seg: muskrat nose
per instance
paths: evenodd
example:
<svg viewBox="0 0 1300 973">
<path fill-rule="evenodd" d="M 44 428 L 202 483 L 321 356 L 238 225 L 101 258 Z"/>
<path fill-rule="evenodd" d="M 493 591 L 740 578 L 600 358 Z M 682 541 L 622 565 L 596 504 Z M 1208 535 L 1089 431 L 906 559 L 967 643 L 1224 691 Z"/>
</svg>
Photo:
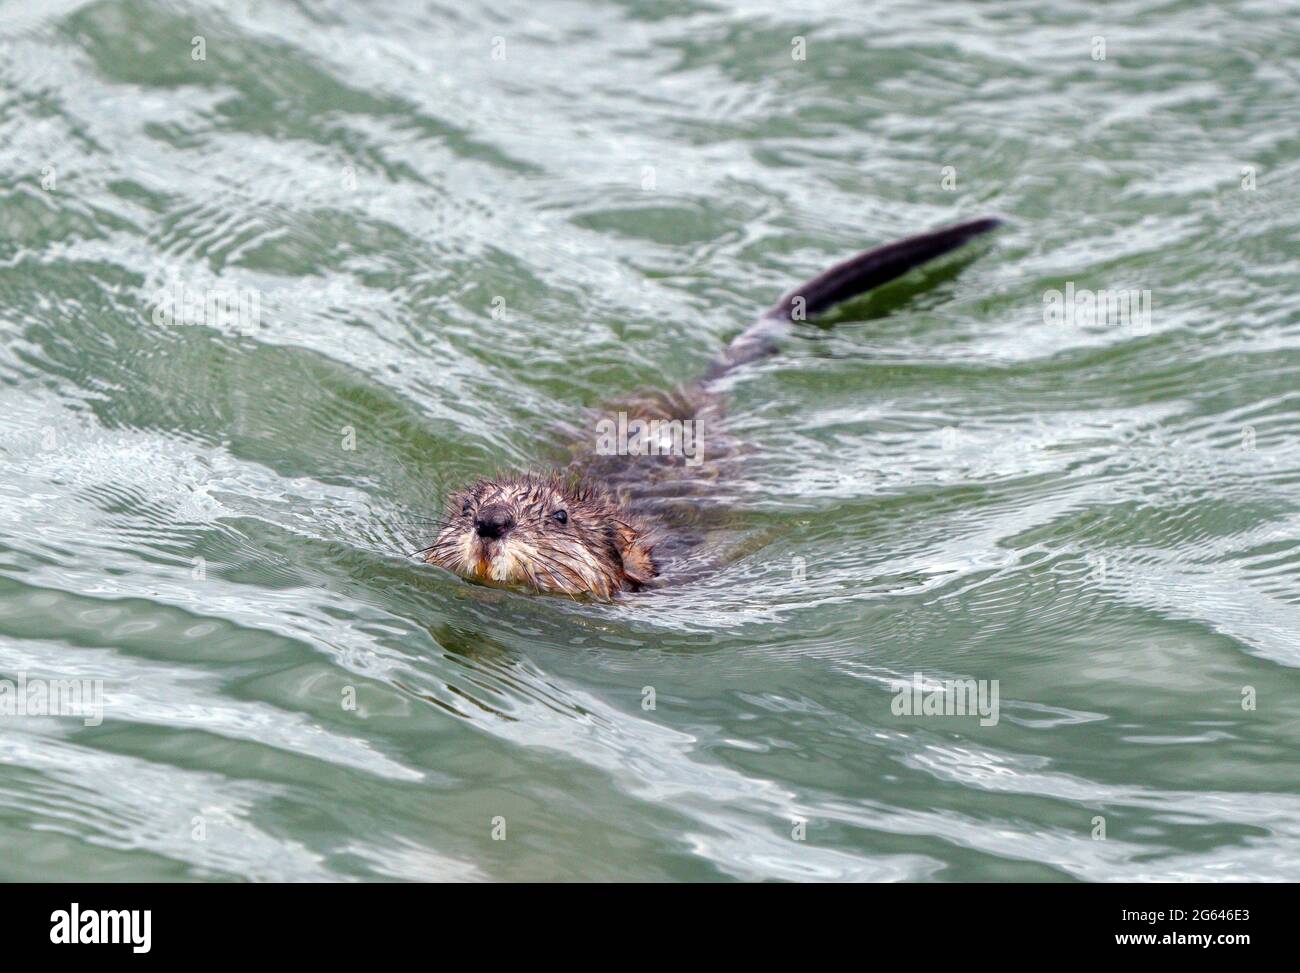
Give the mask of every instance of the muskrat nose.
<svg viewBox="0 0 1300 973">
<path fill-rule="evenodd" d="M 493 505 L 481 509 L 474 522 L 476 533 L 481 537 L 492 539 L 499 538 L 513 527 L 515 523 L 507 508 L 502 505 Z"/>
</svg>

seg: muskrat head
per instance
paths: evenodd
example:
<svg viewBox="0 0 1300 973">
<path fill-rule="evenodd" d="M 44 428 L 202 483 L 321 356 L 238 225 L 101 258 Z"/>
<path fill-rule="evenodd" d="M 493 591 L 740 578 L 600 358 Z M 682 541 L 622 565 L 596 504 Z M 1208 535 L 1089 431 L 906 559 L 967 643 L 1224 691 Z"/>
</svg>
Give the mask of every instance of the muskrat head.
<svg viewBox="0 0 1300 973">
<path fill-rule="evenodd" d="M 636 590 L 656 575 L 649 532 L 636 518 L 630 517 L 606 491 L 577 480 L 529 474 L 481 481 L 449 496 L 441 530 L 423 558 L 463 577 L 488 584 L 523 587 L 538 591 L 574 595 L 585 593 L 605 598 L 620 590 Z"/>
</svg>

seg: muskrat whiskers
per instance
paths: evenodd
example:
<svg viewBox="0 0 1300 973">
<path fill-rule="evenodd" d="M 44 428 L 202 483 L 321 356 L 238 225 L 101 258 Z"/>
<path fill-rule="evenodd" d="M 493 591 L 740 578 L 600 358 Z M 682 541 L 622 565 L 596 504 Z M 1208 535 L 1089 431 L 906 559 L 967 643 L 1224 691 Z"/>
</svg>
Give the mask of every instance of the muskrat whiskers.
<svg viewBox="0 0 1300 973">
<path fill-rule="evenodd" d="M 547 567 L 552 576 L 559 580 L 561 577 L 576 585 L 582 587 L 583 579 L 577 565 L 560 561 L 558 557 L 537 551 L 533 556 Z"/>
<path fill-rule="evenodd" d="M 454 549 L 457 545 L 454 537 L 449 538 L 437 538 L 434 543 L 425 548 L 413 552 L 406 556 L 413 557 L 430 553 L 445 547 L 449 547 Z"/>
<path fill-rule="evenodd" d="M 567 588 L 564 583 L 564 577 L 556 572 L 555 568 L 549 565 L 543 565 L 546 569 L 551 578 L 555 580 L 559 586 L 561 592 L 575 602 L 578 600 L 575 593 Z M 537 587 L 537 578 L 531 571 L 528 571 L 530 581 Z"/>
</svg>

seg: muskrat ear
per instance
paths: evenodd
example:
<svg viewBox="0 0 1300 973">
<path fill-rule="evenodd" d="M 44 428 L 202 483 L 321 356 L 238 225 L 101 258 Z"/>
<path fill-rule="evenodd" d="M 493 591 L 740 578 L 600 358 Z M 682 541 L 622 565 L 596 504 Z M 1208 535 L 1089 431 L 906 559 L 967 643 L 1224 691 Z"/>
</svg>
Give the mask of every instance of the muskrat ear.
<svg viewBox="0 0 1300 973">
<path fill-rule="evenodd" d="M 647 584 L 657 575 L 652 555 L 652 546 L 640 533 L 627 526 L 621 526 L 618 530 L 617 544 L 625 576 L 636 586 Z"/>
</svg>

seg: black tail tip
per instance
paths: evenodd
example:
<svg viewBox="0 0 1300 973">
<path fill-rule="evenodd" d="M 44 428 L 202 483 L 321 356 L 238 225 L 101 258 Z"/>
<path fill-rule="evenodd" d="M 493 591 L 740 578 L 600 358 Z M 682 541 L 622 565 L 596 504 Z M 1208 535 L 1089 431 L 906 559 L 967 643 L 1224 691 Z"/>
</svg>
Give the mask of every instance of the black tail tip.
<svg viewBox="0 0 1300 973">
<path fill-rule="evenodd" d="M 958 229 L 964 229 L 972 236 L 981 235 L 1006 225 L 1010 222 L 1006 218 L 999 216 L 988 216 L 959 225 Z"/>
</svg>

